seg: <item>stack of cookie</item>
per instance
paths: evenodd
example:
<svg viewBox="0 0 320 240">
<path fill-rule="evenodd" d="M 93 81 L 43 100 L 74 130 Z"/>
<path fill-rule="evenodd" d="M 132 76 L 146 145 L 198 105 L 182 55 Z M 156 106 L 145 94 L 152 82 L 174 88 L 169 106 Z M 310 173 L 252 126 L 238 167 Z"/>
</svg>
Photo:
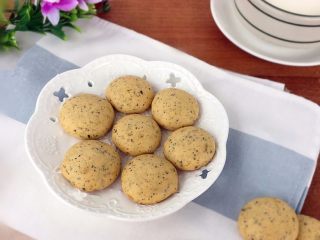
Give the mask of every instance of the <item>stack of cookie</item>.
<svg viewBox="0 0 320 240">
<path fill-rule="evenodd" d="M 263 198 L 257 198 L 250 201 L 242 208 L 238 220 L 238 226 L 240 233 L 244 240 L 252 240 L 256 239 L 267 240 L 320 240 L 320 221 L 304 215 L 296 215 L 295 211 L 285 202 L 276 198 L 265 197 Z"/>
<path fill-rule="evenodd" d="M 61 165 L 62 175 L 75 187 L 88 192 L 104 189 L 113 183 L 121 172 L 121 160 L 117 150 L 110 145 L 97 140 L 104 136 L 112 129 L 112 141 L 115 146 L 124 153 L 133 157 L 125 165 L 121 174 L 121 183 L 123 192 L 134 202 L 142 204 L 153 204 L 163 201 L 179 190 L 179 178 L 177 169 L 189 171 L 198 169 L 206 165 L 212 160 L 215 153 L 215 142 L 212 136 L 203 129 L 192 126 L 198 120 L 200 109 L 197 100 L 190 94 L 180 89 L 170 88 L 162 90 L 155 94 L 150 83 L 140 77 L 132 76 L 123 76 L 112 81 L 105 91 L 106 99 L 90 94 L 80 94 L 66 101 L 60 110 L 59 121 L 65 132 L 82 140 L 68 150 Z M 163 147 L 164 158 L 153 154 L 161 144 L 162 134 L 162 129 L 173 131 L 165 141 Z M 115 110 L 125 115 L 113 124 L 116 115 Z M 151 116 L 143 114 L 151 107 Z"/>
</svg>

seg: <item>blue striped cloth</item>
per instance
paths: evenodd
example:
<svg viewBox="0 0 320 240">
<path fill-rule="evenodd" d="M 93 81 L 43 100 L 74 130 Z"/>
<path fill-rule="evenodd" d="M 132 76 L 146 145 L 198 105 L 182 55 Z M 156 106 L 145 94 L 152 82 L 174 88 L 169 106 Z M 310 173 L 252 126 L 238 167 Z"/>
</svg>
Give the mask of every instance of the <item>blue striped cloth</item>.
<svg viewBox="0 0 320 240">
<path fill-rule="evenodd" d="M 124 28 L 93 18 L 90 24 L 86 22 L 81 23 L 84 32 L 82 36 L 77 36 L 70 32 L 70 42 L 60 42 L 50 36 L 42 39 L 22 56 L 17 63 L 14 70 L 0 70 L 0 111 L 10 118 L 22 123 L 26 124 L 33 112 L 38 94 L 46 83 L 56 75 L 64 71 L 80 67 L 90 60 L 107 54 L 116 53 L 133 54 L 146 59 L 161 60 L 168 60 L 182 65 L 195 74 L 207 89 L 218 97 L 225 106 L 229 115 L 231 126 L 227 147 L 227 159 L 225 167 L 221 175 L 213 186 L 194 201 L 195 205 L 199 205 L 222 216 L 235 221 L 242 205 L 252 198 L 262 196 L 274 196 L 285 200 L 298 211 L 301 209 L 316 165 L 316 154 L 319 150 L 319 125 L 319 109 L 313 104 L 297 97 L 232 75 L 173 49 L 156 41 Z M 105 234 L 92 232 L 93 227 L 88 227 L 87 235 L 74 235 L 81 239 L 92 234 L 93 239 L 102 239 Z M 294 146 L 301 144 L 306 138 L 310 138 L 310 148 L 296 150 Z M 63 227 L 57 223 L 55 237 L 65 238 L 69 229 L 64 233 L 60 231 Z M 36 238 L 45 236 L 45 232 L 39 233 L 35 230 L 21 229 Z M 247 110 L 242 104 L 251 109 L 249 116 L 244 116 Z M 311 126 L 302 126 L 302 122 L 309 120 Z M 53 231 L 48 230 L 48 236 L 53 236 Z M 294 121 L 286 127 L 285 122 Z M 230 232 L 234 232 L 234 225 L 232 225 Z M 136 236 L 142 237 L 137 230 Z M 299 115 L 305 116 L 299 121 Z M 141 45 L 148 51 L 141 50 Z M 194 214 L 200 214 L 198 209 Z M 71 222 L 73 216 L 68 216 Z"/>
</svg>

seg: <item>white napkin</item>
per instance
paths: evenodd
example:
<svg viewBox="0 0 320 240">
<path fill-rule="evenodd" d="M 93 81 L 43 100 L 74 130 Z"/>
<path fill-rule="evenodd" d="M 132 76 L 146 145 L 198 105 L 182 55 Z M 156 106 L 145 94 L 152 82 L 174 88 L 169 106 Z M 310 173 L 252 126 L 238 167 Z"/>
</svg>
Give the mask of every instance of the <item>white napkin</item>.
<svg viewBox="0 0 320 240">
<path fill-rule="evenodd" d="M 302 98 L 280 91 L 276 88 L 266 86 L 246 80 L 242 77 L 216 68 L 154 40 L 127 29 L 95 18 L 91 20 L 78 22 L 83 30 L 81 34 L 69 32 L 70 41 L 62 42 L 51 36 L 44 37 L 38 42 L 36 47 L 49 52 L 76 66 L 81 66 L 100 56 L 115 53 L 131 54 L 149 60 L 164 60 L 174 62 L 183 66 L 195 74 L 205 87 L 219 98 L 226 108 L 230 119 L 230 126 L 235 130 L 287 149 L 305 157 L 312 161 L 314 167 L 319 152 L 320 140 L 320 112 L 318 106 Z M 140 223 L 124 222 L 109 219 L 103 215 L 89 213 L 67 205 L 50 192 L 41 175 L 35 170 L 27 156 L 24 147 L 24 124 L 2 115 L 0 119 L 0 159 L 1 163 L 0 172 L 1 179 L 0 184 L 0 221 L 37 239 L 175 239 L 240 239 L 236 226 L 235 220 L 193 202 L 176 213 L 158 220 Z M 307 176 L 310 183 L 313 173 Z M 272 86 L 271 82 L 264 83 Z"/>
</svg>

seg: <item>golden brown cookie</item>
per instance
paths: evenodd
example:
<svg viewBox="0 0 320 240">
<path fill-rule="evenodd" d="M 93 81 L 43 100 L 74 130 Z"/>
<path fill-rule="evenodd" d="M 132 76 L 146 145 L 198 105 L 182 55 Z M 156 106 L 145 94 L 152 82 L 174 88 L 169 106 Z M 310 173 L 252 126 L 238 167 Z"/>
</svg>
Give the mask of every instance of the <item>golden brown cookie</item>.
<svg viewBox="0 0 320 240">
<path fill-rule="evenodd" d="M 106 188 L 115 181 L 120 172 L 121 162 L 119 154 L 108 144 L 94 140 L 85 140 L 74 145 L 68 150 L 60 167 L 62 175 L 74 186 L 79 189 L 89 192 Z"/>
<path fill-rule="evenodd" d="M 128 113 L 141 113 L 147 110 L 150 106 L 153 99 L 154 95 L 151 84 L 145 80 L 139 77 L 135 76 L 124 76 L 116 79 L 112 81 L 106 90 L 106 94 L 107 98 L 111 103 L 119 112 Z"/>
<path fill-rule="evenodd" d="M 63 129 L 69 134 L 78 138 L 83 139 L 97 139 L 105 135 L 112 126 L 115 115 L 114 111 L 111 105 L 108 100 L 92 94 L 81 94 L 72 98 L 71 98 L 64 103 L 60 110 L 59 117 L 59 121 Z"/>
<path fill-rule="evenodd" d="M 142 115 L 138 114 L 132 114 L 122 117 L 114 126 L 112 132 L 112 140 L 115 145 L 122 151 L 132 156 L 135 156 L 147 153 L 153 153 L 159 145 L 161 141 L 161 131 L 157 123 L 149 116 Z"/>
<path fill-rule="evenodd" d="M 202 129 L 197 127 L 189 126 L 191 127 L 187 127 L 181 128 L 171 133 L 167 140 L 165 141 L 163 150 L 166 158 L 170 161 L 178 168 L 182 170 L 195 170 L 207 165 L 212 159 L 215 153 L 215 142 L 213 138 L 209 133 Z"/>
<path fill-rule="evenodd" d="M 175 168 L 170 162 L 165 159 L 152 154 L 144 154 L 136 157 L 127 162 L 122 172 L 121 178 L 122 188 L 124 193 L 131 199 L 135 202 L 142 204 L 154 204 L 160 202 L 164 200 L 173 194 L 178 191 L 178 176 L 177 172 Z"/>
<path fill-rule="evenodd" d="M 244 240 L 250 240 L 254 239 L 265 240 L 296 240 L 298 236 L 299 224 L 297 216 L 293 209 L 285 202 L 279 199 L 275 198 L 270 198 L 267 197 L 263 198 L 257 198 L 250 201 L 242 208 L 238 220 L 238 225 L 240 233 Z"/>
<path fill-rule="evenodd" d="M 320 221 L 314 218 L 308 216 L 302 215 L 298 215 L 299 223 L 299 234 L 297 240 L 320 240 Z"/>
<path fill-rule="evenodd" d="M 190 94 L 183 90 L 174 88 L 170 88 L 159 91 L 152 102 L 152 112 L 153 118 L 157 121 L 159 125 L 169 130 L 175 130 L 182 127 L 187 126 L 193 125 L 199 116 L 199 106 L 197 100 Z"/>
</svg>

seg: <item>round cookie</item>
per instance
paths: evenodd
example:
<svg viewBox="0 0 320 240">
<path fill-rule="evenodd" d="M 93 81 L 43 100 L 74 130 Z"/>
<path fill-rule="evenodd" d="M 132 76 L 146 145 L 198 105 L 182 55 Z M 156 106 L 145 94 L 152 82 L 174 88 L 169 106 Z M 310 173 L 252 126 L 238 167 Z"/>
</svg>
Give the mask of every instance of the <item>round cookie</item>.
<svg viewBox="0 0 320 240">
<path fill-rule="evenodd" d="M 85 140 L 74 145 L 68 150 L 60 167 L 62 175 L 74 186 L 79 189 L 89 192 L 106 188 L 115 181 L 120 172 L 121 162 L 119 154 L 108 144 L 95 140 Z"/>
<path fill-rule="evenodd" d="M 293 209 L 285 202 L 279 199 L 273 198 L 257 198 L 248 202 L 241 210 L 238 220 L 238 225 L 240 233 L 244 240 L 260 239 L 261 240 L 296 240 L 298 236 L 299 224 L 297 216 Z"/>
<path fill-rule="evenodd" d="M 213 138 L 209 133 L 202 129 L 197 127 L 189 126 L 191 127 L 187 127 L 181 128 L 171 133 L 167 140 L 165 141 L 163 150 L 166 158 L 170 161 L 178 168 L 182 170 L 195 170 L 207 165 L 212 159 L 215 153 L 215 142 Z"/>
<path fill-rule="evenodd" d="M 197 100 L 193 96 L 186 92 L 180 89 L 173 88 L 170 88 L 159 91 L 152 102 L 152 112 L 153 118 L 157 121 L 159 125 L 169 130 L 175 130 L 182 127 L 187 126 L 193 125 L 199 116 L 199 106 Z"/>
<path fill-rule="evenodd" d="M 170 162 L 165 159 L 152 154 L 144 154 L 136 157 L 127 162 L 122 172 L 121 179 L 122 189 L 125 194 L 132 200 L 137 203 L 144 204 L 154 204 L 162 201 L 166 199 L 173 194 L 178 191 L 178 176 L 177 172 L 175 168 Z"/>
<path fill-rule="evenodd" d="M 137 114 L 132 114 L 122 117 L 114 126 L 112 132 L 112 141 L 121 151 L 130 155 L 135 156 L 147 153 L 153 153 L 159 145 L 161 141 L 161 132 L 160 128 L 156 122 L 152 118 L 148 116 Z"/>
<path fill-rule="evenodd" d="M 64 131 L 71 135 L 81 139 L 97 139 L 105 135 L 112 126 L 115 115 L 113 108 L 108 100 L 92 94 L 81 94 L 71 98 L 64 103 L 60 110 L 59 117 L 59 121 Z"/>
<path fill-rule="evenodd" d="M 107 98 L 110 102 L 119 112 L 128 113 L 141 113 L 145 111 L 149 108 L 154 97 L 154 92 L 153 92 L 151 84 L 145 80 L 139 77 L 135 76 L 124 76 L 116 79 L 112 81 L 106 90 L 106 94 Z"/>
<path fill-rule="evenodd" d="M 320 240 L 320 221 L 314 218 L 308 216 L 302 215 L 298 215 L 299 223 L 299 234 L 297 240 Z"/>
</svg>

